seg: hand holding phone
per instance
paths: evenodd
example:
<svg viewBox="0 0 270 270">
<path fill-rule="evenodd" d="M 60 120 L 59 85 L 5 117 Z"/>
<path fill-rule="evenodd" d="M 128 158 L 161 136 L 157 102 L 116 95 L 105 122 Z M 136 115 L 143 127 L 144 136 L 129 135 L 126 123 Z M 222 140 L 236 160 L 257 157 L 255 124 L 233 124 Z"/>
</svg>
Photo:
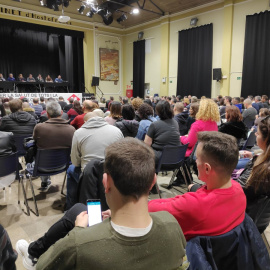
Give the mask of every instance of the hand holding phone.
<svg viewBox="0 0 270 270">
<path fill-rule="evenodd" d="M 87 199 L 87 204 L 88 222 L 88 226 L 91 226 L 96 224 L 102 222 L 101 207 L 100 200 L 96 199 L 89 199 L 88 201 Z"/>
</svg>

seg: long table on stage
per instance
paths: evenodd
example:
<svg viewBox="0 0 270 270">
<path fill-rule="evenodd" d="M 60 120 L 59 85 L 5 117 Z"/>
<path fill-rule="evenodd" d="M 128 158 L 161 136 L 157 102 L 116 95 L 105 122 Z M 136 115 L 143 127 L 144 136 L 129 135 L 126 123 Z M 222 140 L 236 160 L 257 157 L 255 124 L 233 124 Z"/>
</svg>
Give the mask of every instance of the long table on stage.
<svg viewBox="0 0 270 270">
<path fill-rule="evenodd" d="M 27 90 L 33 90 L 34 87 L 36 92 L 37 91 L 41 93 L 43 92 L 46 93 L 46 89 L 54 89 L 51 91 L 56 92 L 60 92 L 55 90 L 61 88 L 64 88 L 69 94 L 69 82 L 56 83 L 52 82 L 53 83 L 45 82 L 30 82 L 10 81 L 0 81 L 0 89 L 2 89 L 4 93 L 5 92 L 10 92 L 11 90 L 15 92 L 25 92 L 27 88 Z M 29 91 L 32 92 L 34 91 Z"/>
</svg>

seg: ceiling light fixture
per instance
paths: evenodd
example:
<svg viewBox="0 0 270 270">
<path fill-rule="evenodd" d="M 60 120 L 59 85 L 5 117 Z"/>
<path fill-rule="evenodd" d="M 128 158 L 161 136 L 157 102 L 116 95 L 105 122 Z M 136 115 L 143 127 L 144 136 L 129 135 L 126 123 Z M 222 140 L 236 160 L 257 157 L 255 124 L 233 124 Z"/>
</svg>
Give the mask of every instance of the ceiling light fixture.
<svg viewBox="0 0 270 270">
<path fill-rule="evenodd" d="M 84 14 L 83 13 L 86 7 L 85 5 L 81 5 L 79 9 L 77 9 L 80 14 Z"/>
<path fill-rule="evenodd" d="M 64 2 L 62 5 L 62 14 L 58 19 L 58 21 L 62 23 L 66 23 L 66 22 L 70 21 L 70 17 L 69 16 L 65 16 L 64 11 Z"/>
<path fill-rule="evenodd" d="M 132 14 L 139 14 L 139 9 L 138 8 L 134 8 L 131 13 Z"/>
<path fill-rule="evenodd" d="M 86 15 L 87 17 L 92 18 L 94 14 L 92 11 L 90 11 L 86 13 Z"/>
<path fill-rule="evenodd" d="M 43 6 L 45 5 L 43 0 L 40 0 L 40 5 Z"/>
<path fill-rule="evenodd" d="M 126 20 L 127 19 L 127 15 L 123 13 L 117 20 L 118 23 L 120 23 Z"/>
</svg>

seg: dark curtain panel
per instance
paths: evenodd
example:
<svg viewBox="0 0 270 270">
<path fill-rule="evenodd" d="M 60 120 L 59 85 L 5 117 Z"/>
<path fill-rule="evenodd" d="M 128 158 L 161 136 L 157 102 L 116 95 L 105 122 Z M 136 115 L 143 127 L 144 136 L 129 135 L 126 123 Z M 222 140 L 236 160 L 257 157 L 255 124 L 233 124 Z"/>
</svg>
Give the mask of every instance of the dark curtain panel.
<svg viewBox="0 0 270 270">
<path fill-rule="evenodd" d="M 270 21 L 270 11 L 265 11 L 265 12 L 258 14 L 251 15 L 246 17 L 245 44 L 244 51 L 243 68 L 242 83 L 241 96 L 246 97 L 249 95 L 258 95 L 269 94 L 270 88 Z"/>
<path fill-rule="evenodd" d="M 186 95 L 192 95 L 200 97 L 202 96 L 211 97 L 212 71 L 212 62 L 213 40 L 213 23 L 208 25 L 202 26 L 185 30 L 179 32 L 178 66 L 177 83 L 177 95 L 185 96 Z"/>
<path fill-rule="evenodd" d="M 145 75 L 145 40 L 141 40 L 143 41 L 138 41 L 133 43 L 133 96 L 136 97 L 138 96 L 142 98 L 144 97 L 144 93 Z"/>
<path fill-rule="evenodd" d="M 77 92 L 83 92 L 84 74 L 83 47 L 83 43 L 84 33 L 82 32 L 56 28 L 13 21 L 11 20 L 0 19 L 0 72 L 7 78 L 9 73 L 13 73 L 16 79 L 21 72 L 26 79 L 31 72 L 35 78 L 40 73 L 45 78 L 48 74 L 54 79 L 61 73 L 63 80 L 69 81 L 70 85 L 70 91 Z"/>
</svg>

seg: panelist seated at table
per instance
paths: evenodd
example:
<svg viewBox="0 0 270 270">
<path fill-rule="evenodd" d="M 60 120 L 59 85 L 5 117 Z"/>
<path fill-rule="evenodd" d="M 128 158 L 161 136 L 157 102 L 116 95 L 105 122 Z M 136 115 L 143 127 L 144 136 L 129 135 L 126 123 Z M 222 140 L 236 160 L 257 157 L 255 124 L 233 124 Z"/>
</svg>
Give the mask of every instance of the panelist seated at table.
<svg viewBox="0 0 270 270">
<path fill-rule="evenodd" d="M 33 74 L 29 74 L 29 77 L 27 78 L 27 82 L 36 82 L 35 78 L 31 75 Z"/>
<path fill-rule="evenodd" d="M 14 78 L 12 73 L 10 73 L 8 79 L 7 77 L 7 81 L 15 81 L 15 78 Z"/>
<path fill-rule="evenodd" d="M 21 73 L 20 75 L 19 73 L 18 80 L 18 81 L 22 82 L 26 82 L 26 80 Z"/>
<path fill-rule="evenodd" d="M 44 80 L 41 74 L 39 74 L 36 79 L 37 82 L 44 82 Z"/>
<path fill-rule="evenodd" d="M 2 73 L 0 73 L 0 81 L 6 81 L 5 78 L 4 78 Z"/>
<path fill-rule="evenodd" d="M 55 79 L 55 83 L 62 83 L 63 81 L 61 77 L 61 75 L 57 75 L 59 76 Z"/>
<path fill-rule="evenodd" d="M 51 79 L 50 75 L 47 75 L 46 79 L 45 77 L 45 82 L 53 82 L 52 77 Z"/>
</svg>

